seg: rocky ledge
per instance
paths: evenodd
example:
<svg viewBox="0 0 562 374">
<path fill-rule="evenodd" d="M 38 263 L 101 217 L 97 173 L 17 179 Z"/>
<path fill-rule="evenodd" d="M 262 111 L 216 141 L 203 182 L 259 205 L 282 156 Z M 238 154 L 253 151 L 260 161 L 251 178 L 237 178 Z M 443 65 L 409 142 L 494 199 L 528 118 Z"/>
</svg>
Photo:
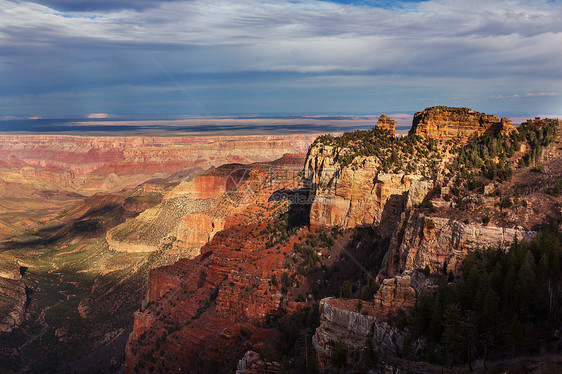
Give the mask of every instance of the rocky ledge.
<svg viewBox="0 0 562 374">
<path fill-rule="evenodd" d="M 402 350 L 404 342 L 404 336 L 402 332 L 385 320 L 375 311 L 373 303 L 362 301 L 361 312 L 358 308 L 359 300 L 345 300 L 330 297 L 320 300 L 320 324 L 313 338 L 313 343 L 317 356 L 320 370 L 324 372 L 330 365 L 335 351 L 340 350 L 346 353 L 346 367 L 352 367 L 365 359 L 364 355 L 369 353 L 366 347 L 371 347 L 373 352 L 391 352 L 395 355 Z"/>
</svg>

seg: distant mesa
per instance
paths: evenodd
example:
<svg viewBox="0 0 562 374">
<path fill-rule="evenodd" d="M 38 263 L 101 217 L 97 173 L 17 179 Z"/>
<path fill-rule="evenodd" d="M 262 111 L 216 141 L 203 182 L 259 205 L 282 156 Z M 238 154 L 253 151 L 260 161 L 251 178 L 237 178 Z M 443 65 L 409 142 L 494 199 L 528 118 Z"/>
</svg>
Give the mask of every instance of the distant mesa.
<svg viewBox="0 0 562 374">
<path fill-rule="evenodd" d="M 376 128 L 378 128 L 388 130 L 394 135 L 395 135 L 395 133 L 396 121 L 393 120 L 389 118 L 386 114 L 382 114 L 379 118 L 376 124 Z"/>
<path fill-rule="evenodd" d="M 441 106 L 437 106 L 427 108 L 420 112 L 415 113 L 410 133 L 424 137 L 445 140 L 450 140 L 455 139 L 466 140 L 473 135 L 494 134 L 500 133 L 507 134 L 511 132 L 515 127 L 509 119 L 477 112 L 468 108 L 464 108 Z"/>
</svg>

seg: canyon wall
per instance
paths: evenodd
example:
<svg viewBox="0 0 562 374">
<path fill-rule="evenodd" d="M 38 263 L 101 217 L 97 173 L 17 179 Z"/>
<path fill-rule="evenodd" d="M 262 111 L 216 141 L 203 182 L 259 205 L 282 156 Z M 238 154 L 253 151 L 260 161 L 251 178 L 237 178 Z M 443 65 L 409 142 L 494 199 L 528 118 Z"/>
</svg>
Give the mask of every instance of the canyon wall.
<svg viewBox="0 0 562 374">
<path fill-rule="evenodd" d="M 408 220 L 403 231 L 401 242 L 397 245 L 398 241 L 393 242 L 386 256 L 385 275 L 396 275 L 408 270 L 424 270 L 427 266 L 431 272 L 438 272 L 442 270 L 445 264 L 448 271 L 458 274 L 463 260 L 469 253 L 479 250 L 485 250 L 489 248 L 507 250 L 515 240 L 532 239 L 537 232 L 521 229 L 497 227 L 474 224 L 466 224 L 447 218 L 428 216 L 414 212 Z"/>
<path fill-rule="evenodd" d="M 317 135 L 226 136 L 196 137 L 91 137 L 44 135 L 0 135 L 0 159 L 6 160 L 0 167 L 9 169 L 11 173 L 54 185 L 53 189 L 59 188 L 85 194 L 106 191 L 115 191 L 128 187 L 133 187 L 149 178 L 165 178 L 174 173 L 198 172 L 227 163 L 246 163 L 275 160 L 285 153 L 304 153 Z"/>
<path fill-rule="evenodd" d="M 364 157 L 360 163 L 362 167 L 356 168 L 352 166 L 340 167 L 337 161 L 337 153 L 332 146 L 319 144 L 310 148 L 305 164 L 304 177 L 311 188 L 310 197 L 312 204 L 310 215 L 310 225 L 315 228 L 332 226 L 353 227 L 364 225 L 377 226 L 384 220 L 384 226 L 391 226 L 400 216 L 406 205 L 410 208 L 421 203 L 433 186 L 433 182 L 418 175 L 396 174 L 385 174 L 381 172 L 378 163 L 371 157 Z"/>
<path fill-rule="evenodd" d="M 44 223 L 57 218 L 65 209 L 69 209 L 83 198 L 101 192 L 118 192 L 124 189 L 134 188 L 140 184 L 150 180 L 165 183 L 182 179 L 187 180 L 174 192 L 179 196 L 186 193 L 182 189 L 189 179 L 208 170 L 230 163 L 243 164 L 275 160 L 287 153 L 304 153 L 317 135 L 295 135 L 158 137 L 94 137 L 43 135 L 0 135 L 0 240 L 37 228 Z M 224 192 L 224 176 L 209 176 L 197 179 L 189 186 L 199 183 L 195 188 L 200 198 L 205 199 Z"/>
</svg>

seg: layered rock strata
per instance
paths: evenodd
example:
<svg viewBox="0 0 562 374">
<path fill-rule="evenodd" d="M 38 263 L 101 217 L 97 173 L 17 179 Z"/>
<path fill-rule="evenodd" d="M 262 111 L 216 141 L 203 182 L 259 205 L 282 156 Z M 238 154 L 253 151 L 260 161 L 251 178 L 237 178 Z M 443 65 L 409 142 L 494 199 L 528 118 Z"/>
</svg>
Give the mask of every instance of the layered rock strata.
<svg viewBox="0 0 562 374">
<path fill-rule="evenodd" d="M 390 248 L 386 256 L 386 274 L 390 276 L 401 273 L 407 270 L 423 270 L 427 267 L 433 272 L 441 271 L 446 264 L 446 271 L 459 272 L 463 259 L 471 252 L 490 248 L 507 250 L 514 240 L 532 239 L 537 232 L 519 229 L 467 224 L 446 218 L 428 216 L 415 211 L 408 220 L 405 226 L 401 241 L 392 241 L 395 245 Z"/>
<path fill-rule="evenodd" d="M 414 114 L 412 127 L 409 133 L 425 137 L 446 140 L 452 140 L 454 139 L 465 140 L 474 135 L 481 135 L 487 133 L 509 133 L 515 128 L 509 119 L 477 112 L 468 108 L 461 108 L 441 106 L 427 108 Z"/>
<path fill-rule="evenodd" d="M 5 161 L 0 164 L 0 171 L 25 180 L 31 178 L 37 183 L 47 184 L 51 190 L 63 189 L 88 195 L 98 192 L 118 191 L 123 188 L 132 187 L 151 178 L 165 178 L 176 172 L 195 173 L 232 162 L 246 163 L 270 161 L 279 158 L 285 153 L 304 153 L 317 135 L 233 136 L 189 137 L 94 137 L 46 135 L 0 135 L 0 159 Z"/>
<path fill-rule="evenodd" d="M 382 315 L 389 315 L 401 309 L 408 310 L 412 309 L 416 303 L 416 292 L 411 285 L 411 280 L 410 276 L 407 275 L 403 276 L 397 276 L 393 278 L 384 279 L 382 284 L 374 299 L 374 308 L 376 312 Z"/>
<path fill-rule="evenodd" d="M 363 302 L 363 312 L 359 312 L 356 307 L 358 301 L 329 298 L 320 300 L 320 325 L 312 339 L 321 371 L 325 370 L 329 365 L 336 344 L 342 345 L 347 353 L 346 362 L 346 367 L 353 367 L 363 360 L 366 353 L 365 346 L 371 346 L 377 352 L 385 352 L 397 355 L 403 348 L 404 336 L 402 332 L 374 312 L 373 303 Z"/>
<path fill-rule="evenodd" d="M 358 169 L 351 167 L 340 168 L 334 158 L 331 146 L 317 146 L 310 149 L 305 165 L 305 178 L 311 186 L 310 198 L 312 202 L 310 217 L 310 223 L 312 227 L 324 227 L 331 226 L 354 227 L 364 225 L 378 226 L 381 222 L 384 214 L 387 225 L 400 217 L 400 213 L 406 208 L 406 201 L 409 208 L 421 203 L 433 185 L 432 181 L 426 180 L 421 176 L 417 175 L 397 174 L 385 174 L 380 172 L 378 164 L 370 157 L 364 158 L 363 167 Z"/>
<path fill-rule="evenodd" d="M 199 248 L 213 238 L 215 234 L 225 228 L 228 217 L 239 212 L 258 199 L 266 199 L 277 189 L 282 189 L 295 184 L 297 175 L 305 159 L 305 154 L 286 154 L 281 158 L 270 163 L 258 163 L 246 165 L 236 164 L 227 164 L 190 180 L 181 183 L 165 195 L 162 203 L 143 212 L 138 216 L 107 232 L 106 239 L 111 249 L 124 252 L 150 252 L 162 249 L 181 253 L 187 257 L 193 257 L 199 254 Z"/>
</svg>

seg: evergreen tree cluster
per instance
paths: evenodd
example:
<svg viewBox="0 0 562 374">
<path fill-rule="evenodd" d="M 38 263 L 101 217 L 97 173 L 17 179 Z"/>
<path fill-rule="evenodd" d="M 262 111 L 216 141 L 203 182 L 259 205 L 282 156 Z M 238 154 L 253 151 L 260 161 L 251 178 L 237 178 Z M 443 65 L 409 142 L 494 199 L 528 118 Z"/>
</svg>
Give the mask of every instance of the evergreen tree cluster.
<svg viewBox="0 0 562 374">
<path fill-rule="evenodd" d="M 334 153 L 337 162 L 342 168 L 351 165 L 358 166 L 356 158 L 371 156 L 375 158 L 383 172 L 387 173 L 392 172 L 419 173 L 432 178 L 437 172 L 442 160 L 437 141 L 423 138 L 413 134 L 402 137 L 397 137 L 389 130 L 377 128 L 369 130 L 358 130 L 345 133 L 338 137 L 334 137 L 330 135 L 324 135 L 317 138 L 311 147 L 321 144 L 335 146 Z"/>
<path fill-rule="evenodd" d="M 442 276 L 437 291 L 433 294 L 428 291 L 421 294 L 413 316 L 413 325 L 416 337 L 425 337 L 429 344 L 425 357 L 415 357 L 442 364 L 456 365 L 470 362 L 479 358 L 485 360 L 518 353 L 532 353 L 541 344 L 547 344 L 555 329 L 562 321 L 562 248 L 557 232 L 553 230 L 541 231 L 532 241 L 515 242 L 507 253 L 493 249 L 468 255 L 463 263 L 461 275 L 455 279 L 452 274 Z"/>
<path fill-rule="evenodd" d="M 527 144 L 528 150 L 519 162 L 519 166 L 523 167 L 535 165 L 539 162 L 544 148 L 552 143 L 555 139 L 555 134 L 558 124 L 558 120 L 548 119 L 534 119 L 523 123 L 508 135 L 496 134 L 488 134 L 471 138 L 468 143 L 459 148 L 458 155 L 448 166 L 449 178 L 458 177 L 466 181 L 467 186 L 471 191 L 475 187 L 483 187 L 483 183 L 478 181 L 480 176 L 489 180 L 502 182 L 508 180 L 512 177 L 515 165 L 514 158 L 515 153 L 521 150 L 521 143 Z"/>
<path fill-rule="evenodd" d="M 558 120 L 552 119 L 540 119 L 536 119 L 527 121 L 522 123 L 518 128 L 516 136 L 519 141 L 526 141 L 530 145 L 531 149 L 521 160 L 521 166 L 531 166 L 540 161 L 540 157 L 544 148 L 550 144 L 555 140 L 555 135 L 558 124 Z"/>
</svg>

